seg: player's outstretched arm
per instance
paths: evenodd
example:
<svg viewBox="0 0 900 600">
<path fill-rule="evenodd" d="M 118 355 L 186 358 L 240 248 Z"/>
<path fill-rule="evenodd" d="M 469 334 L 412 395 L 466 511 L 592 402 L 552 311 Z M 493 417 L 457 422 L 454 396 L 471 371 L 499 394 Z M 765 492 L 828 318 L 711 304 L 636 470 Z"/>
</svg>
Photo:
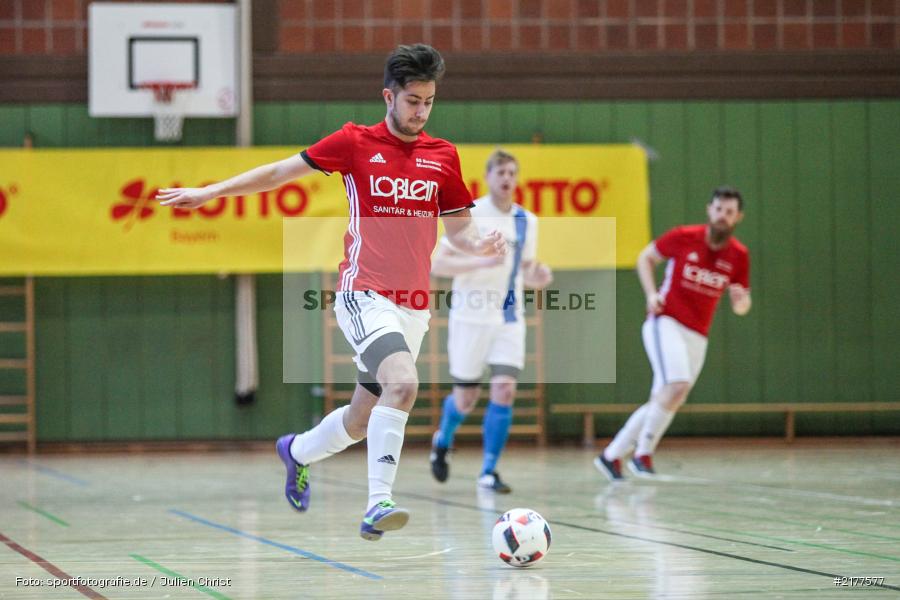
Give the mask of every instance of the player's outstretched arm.
<svg viewBox="0 0 900 600">
<path fill-rule="evenodd" d="M 454 248 L 463 253 L 478 256 L 504 256 L 507 252 L 507 244 L 501 234 L 495 230 L 482 237 L 472 219 L 468 208 L 442 217 L 448 241 Z"/>
<path fill-rule="evenodd" d="M 664 300 L 659 294 L 656 287 L 655 274 L 656 266 L 664 260 L 657 250 L 653 241 L 642 250 L 637 259 L 636 266 L 638 277 L 645 294 L 648 313 L 655 314 L 659 314 L 663 311 Z"/>
<path fill-rule="evenodd" d="M 442 243 L 438 245 L 437 249 L 432 258 L 432 265 L 431 272 L 433 276 L 451 278 L 463 273 L 503 264 L 505 258 L 499 255 L 493 256 L 473 256 L 460 253 Z"/>
<path fill-rule="evenodd" d="M 271 190 L 287 182 L 305 176 L 315 170 L 298 155 L 294 155 L 286 159 L 260 166 L 235 176 L 222 182 L 211 184 L 201 188 L 172 188 L 160 189 L 156 197 L 162 205 L 188 209 L 197 208 L 213 198 L 224 196 L 242 195 Z"/>
<path fill-rule="evenodd" d="M 751 310 L 752 302 L 750 291 L 739 284 L 733 284 L 728 287 L 733 312 L 739 316 L 745 315 Z"/>
</svg>

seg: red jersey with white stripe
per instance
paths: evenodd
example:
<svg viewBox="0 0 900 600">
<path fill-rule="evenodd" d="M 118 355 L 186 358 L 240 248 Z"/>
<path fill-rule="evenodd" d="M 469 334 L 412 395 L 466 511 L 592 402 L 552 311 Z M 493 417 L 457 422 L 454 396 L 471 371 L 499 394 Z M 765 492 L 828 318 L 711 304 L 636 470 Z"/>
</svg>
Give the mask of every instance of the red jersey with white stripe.
<svg viewBox="0 0 900 600">
<path fill-rule="evenodd" d="M 459 157 L 456 148 L 449 142 L 420 133 L 415 142 L 404 142 L 391 133 L 384 121 L 374 126 L 365 126 L 348 123 L 300 154 L 313 167 L 328 173 L 336 171 L 343 175 L 350 211 L 348 230 L 344 238 L 344 259 L 340 265 L 338 291 L 376 291 L 398 304 L 417 309 L 427 309 L 430 271 L 430 258 L 436 242 L 438 217 L 473 206 L 471 196 L 462 179 Z"/>
<path fill-rule="evenodd" d="M 715 309 L 721 296 L 730 284 L 738 284 L 749 289 L 749 253 L 747 247 L 732 236 L 723 248 L 714 251 L 706 243 L 706 224 L 675 227 L 654 241 L 657 252 L 668 259 L 664 281 L 658 292 L 665 298 L 663 314 L 672 317 L 687 327 L 707 336 L 712 321 Z"/>
</svg>

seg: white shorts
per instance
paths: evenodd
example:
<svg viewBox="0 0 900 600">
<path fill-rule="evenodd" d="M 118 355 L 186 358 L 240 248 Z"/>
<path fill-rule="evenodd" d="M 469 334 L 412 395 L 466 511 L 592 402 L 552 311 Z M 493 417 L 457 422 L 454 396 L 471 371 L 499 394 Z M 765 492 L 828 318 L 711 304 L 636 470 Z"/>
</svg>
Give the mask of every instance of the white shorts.
<svg viewBox="0 0 900 600">
<path fill-rule="evenodd" d="M 415 362 L 418 356 L 423 338 L 428 329 L 430 310 L 415 310 L 398 305 L 378 293 L 371 291 L 357 291 L 351 292 L 337 291 L 334 309 L 338 325 L 355 353 L 353 359 L 360 371 L 369 372 L 369 367 L 376 369 L 384 355 L 367 353 L 373 343 L 391 333 L 400 333 Z M 375 377 L 374 371 L 370 376 Z"/>
<path fill-rule="evenodd" d="M 448 327 L 448 350 L 450 375 L 454 380 L 464 382 L 481 381 L 486 365 L 508 367 L 521 371 L 524 365 L 526 328 L 523 320 L 507 323 L 486 325 L 456 319 L 451 316 Z"/>
<path fill-rule="evenodd" d="M 669 316 L 648 317 L 642 328 L 643 343 L 653 370 L 653 381 L 651 394 L 656 394 L 664 385 L 675 382 L 687 382 L 692 385 L 695 383 L 703 367 L 707 345 L 707 337 L 685 326 Z"/>
</svg>

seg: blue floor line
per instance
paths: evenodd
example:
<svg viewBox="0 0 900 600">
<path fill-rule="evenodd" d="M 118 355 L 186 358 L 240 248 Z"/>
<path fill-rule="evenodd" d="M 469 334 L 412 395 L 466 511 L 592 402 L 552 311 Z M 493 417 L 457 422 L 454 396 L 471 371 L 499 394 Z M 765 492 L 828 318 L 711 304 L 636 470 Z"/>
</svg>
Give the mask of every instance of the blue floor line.
<svg viewBox="0 0 900 600">
<path fill-rule="evenodd" d="M 22 459 L 19 464 L 21 464 L 46 475 L 67 481 L 70 483 L 83 487 L 90 486 L 89 482 L 66 474 L 46 466 L 45 466 Z"/>
<path fill-rule="evenodd" d="M 277 542 L 224 525 L 216 523 L 177 509 L 169 509 L 169 513 L 179 516 L 210 527 L 218 529 L 249 539 L 305 557 L 342 570 L 376 580 L 382 580 L 383 577 L 369 572 L 316 554 L 305 550 Z"/>
</svg>

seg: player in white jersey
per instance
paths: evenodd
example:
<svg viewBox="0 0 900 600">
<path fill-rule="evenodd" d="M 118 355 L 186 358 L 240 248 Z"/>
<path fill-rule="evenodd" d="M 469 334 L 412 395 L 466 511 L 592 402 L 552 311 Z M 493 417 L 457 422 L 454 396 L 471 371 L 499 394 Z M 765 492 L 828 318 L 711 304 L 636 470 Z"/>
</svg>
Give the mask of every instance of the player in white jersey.
<svg viewBox="0 0 900 600">
<path fill-rule="evenodd" d="M 448 335 L 449 371 L 454 383 L 453 392 L 444 399 L 440 429 L 434 433 L 430 459 L 432 474 L 441 483 L 449 477 L 448 455 L 457 428 L 476 405 L 485 368 L 490 367 L 490 398 L 483 422 L 483 463 L 477 486 L 503 493 L 512 491 L 496 473 L 496 465 L 508 437 L 518 378 L 524 365 L 526 331 L 523 296 L 524 286 L 540 290 L 552 281 L 552 270 L 536 260 L 537 242 L 537 216 L 514 203 L 519 166 L 513 155 L 498 149 L 488 158 L 486 174 L 489 194 L 477 200 L 471 214 L 479 231 L 499 231 L 510 246 L 506 256 L 480 257 L 460 253 L 446 238 L 442 239 L 432 261 L 432 274 L 453 278 Z"/>
</svg>

